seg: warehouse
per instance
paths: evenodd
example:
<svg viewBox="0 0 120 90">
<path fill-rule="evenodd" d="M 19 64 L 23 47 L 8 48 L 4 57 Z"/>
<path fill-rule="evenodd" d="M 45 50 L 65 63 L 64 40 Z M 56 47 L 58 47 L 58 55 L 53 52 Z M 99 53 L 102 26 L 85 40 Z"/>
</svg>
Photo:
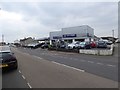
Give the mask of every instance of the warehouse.
<svg viewBox="0 0 120 90">
<path fill-rule="evenodd" d="M 72 27 L 62 28 L 61 31 L 58 31 L 50 32 L 50 43 L 53 44 L 51 43 L 57 41 L 61 40 L 71 43 L 75 41 L 89 41 L 93 39 L 94 35 L 94 29 L 87 25 L 81 25 L 83 26 L 78 26 Z"/>
</svg>

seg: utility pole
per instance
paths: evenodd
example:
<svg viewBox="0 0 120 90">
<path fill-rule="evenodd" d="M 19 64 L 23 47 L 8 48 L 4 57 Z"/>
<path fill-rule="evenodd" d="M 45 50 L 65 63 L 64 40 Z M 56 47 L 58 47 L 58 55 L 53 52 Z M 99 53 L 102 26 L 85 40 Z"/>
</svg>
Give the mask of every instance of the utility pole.
<svg viewBox="0 0 120 90">
<path fill-rule="evenodd" d="M 114 30 L 112 30 L 112 35 L 114 39 Z"/>
<path fill-rule="evenodd" d="M 114 30 L 112 30 L 112 31 L 113 43 L 114 41 Z"/>
<path fill-rule="evenodd" d="M 2 45 L 4 45 L 4 35 L 2 33 Z"/>
</svg>

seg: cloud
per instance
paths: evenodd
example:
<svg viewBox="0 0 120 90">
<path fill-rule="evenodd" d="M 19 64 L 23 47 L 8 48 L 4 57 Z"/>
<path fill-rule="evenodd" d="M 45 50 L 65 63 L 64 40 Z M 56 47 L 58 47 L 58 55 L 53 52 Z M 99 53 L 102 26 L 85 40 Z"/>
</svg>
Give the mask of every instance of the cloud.
<svg viewBox="0 0 120 90">
<path fill-rule="evenodd" d="M 55 31 L 65 27 L 78 26 L 87 24 L 93 28 L 94 28 L 95 34 L 95 35 L 100 36 L 111 36 L 112 30 L 113 29 L 115 29 L 115 34 L 117 37 L 118 23 L 117 25 L 118 19 L 118 6 L 117 2 L 85 2 L 58 2 L 33 2 L 34 3 L 23 2 L 19 3 L 15 2 L 7 2 L 9 3 L 2 2 L 2 4 L 0 4 L 0 8 L 1 6 L 2 10 L 0 10 L 0 29 L 1 27 L 0 33 L 1 33 L 5 34 L 6 38 L 6 41 L 11 42 L 17 39 L 24 38 L 22 37 L 32 36 L 38 38 L 48 36 L 50 31 Z"/>
</svg>

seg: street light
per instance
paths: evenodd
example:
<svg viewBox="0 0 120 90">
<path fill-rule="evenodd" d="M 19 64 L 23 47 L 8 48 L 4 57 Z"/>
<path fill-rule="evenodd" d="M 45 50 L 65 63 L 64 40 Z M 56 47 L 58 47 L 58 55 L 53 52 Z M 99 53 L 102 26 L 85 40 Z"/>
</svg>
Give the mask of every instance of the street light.
<svg viewBox="0 0 120 90">
<path fill-rule="evenodd" d="M 114 39 L 114 30 L 112 30 L 112 35 Z"/>
<path fill-rule="evenodd" d="M 112 41 L 114 42 L 114 30 L 112 30 L 112 37 L 113 37 Z"/>
</svg>

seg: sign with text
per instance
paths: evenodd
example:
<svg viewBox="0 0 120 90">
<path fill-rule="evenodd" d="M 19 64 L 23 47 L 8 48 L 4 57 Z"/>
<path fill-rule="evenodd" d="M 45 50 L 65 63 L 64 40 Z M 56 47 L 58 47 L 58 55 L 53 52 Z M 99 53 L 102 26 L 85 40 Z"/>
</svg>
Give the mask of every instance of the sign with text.
<svg viewBox="0 0 120 90">
<path fill-rule="evenodd" d="M 53 36 L 53 39 L 61 39 L 63 37 L 59 36 Z"/>
<path fill-rule="evenodd" d="M 62 36 L 64 37 L 62 38 L 70 38 L 78 36 L 75 34 L 66 34 Z"/>
</svg>

